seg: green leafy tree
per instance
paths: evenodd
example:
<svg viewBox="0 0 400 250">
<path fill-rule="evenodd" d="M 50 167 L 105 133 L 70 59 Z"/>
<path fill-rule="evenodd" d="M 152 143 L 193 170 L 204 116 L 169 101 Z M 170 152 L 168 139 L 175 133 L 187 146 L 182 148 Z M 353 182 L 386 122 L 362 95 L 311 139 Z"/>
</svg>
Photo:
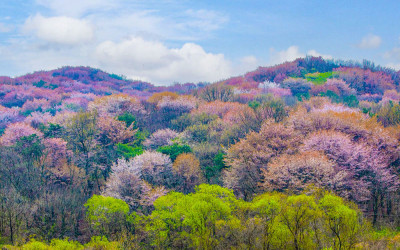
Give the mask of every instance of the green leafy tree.
<svg viewBox="0 0 400 250">
<path fill-rule="evenodd" d="M 172 144 L 174 145 L 168 145 L 160 147 L 155 151 L 171 156 L 170 157 L 173 162 L 177 157 L 179 155 L 183 153 L 191 153 L 192 151 L 192 149 L 187 145 L 181 145 L 177 143 Z"/>
<path fill-rule="evenodd" d="M 87 210 L 86 214 L 87 218 L 91 225 L 93 230 L 101 235 L 104 235 L 108 237 L 113 237 L 117 233 L 124 231 L 126 228 L 127 219 L 129 212 L 129 207 L 127 203 L 119 199 L 111 197 L 106 197 L 99 195 L 93 195 L 84 205 Z"/>
<path fill-rule="evenodd" d="M 327 194 L 320 200 L 318 206 L 322 210 L 324 217 L 323 222 L 327 229 L 327 233 L 333 240 L 333 249 L 349 249 L 353 248 L 357 241 L 357 239 L 363 228 L 360 222 L 362 219 L 359 212 L 355 209 L 345 204 L 342 198 L 329 194 Z"/>
<path fill-rule="evenodd" d="M 314 231 L 310 226 L 313 220 L 315 220 L 318 215 L 317 204 L 312 196 L 308 196 L 303 194 L 304 195 L 292 196 L 288 197 L 282 208 L 281 217 L 282 223 L 287 227 L 290 232 L 291 238 L 293 241 L 293 245 L 295 249 L 307 249 L 316 248 L 315 244 L 312 240 Z"/>
<path fill-rule="evenodd" d="M 173 192 L 156 200 L 154 204 L 155 209 L 148 219 L 149 219 L 147 230 L 153 239 L 152 244 L 161 248 L 166 247 L 166 248 L 181 244 L 188 243 L 194 247 L 202 249 L 212 249 L 219 243 L 215 236 L 217 222 L 222 221 L 228 221 L 233 217 L 232 213 L 235 209 L 235 205 L 237 201 L 232 191 L 221 187 L 217 185 L 212 185 L 202 184 L 196 188 L 196 192 L 186 196 L 180 193 Z"/>
<path fill-rule="evenodd" d="M 118 120 L 121 121 L 122 121 L 126 123 L 126 127 L 130 127 L 133 122 L 134 124 L 136 120 L 135 116 L 127 112 L 123 113 L 122 115 L 118 116 Z M 134 129 L 136 129 L 135 125 L 133 128 Z"/>
<path fill-rule="evenodd" d="M 132 158 L 143 153 L 144 152 L 142 147 L 133 147 L 127 144 L 119 143 L 117 145 L 117 153 L 121 156 L 127 159 Z"/>
</svg>

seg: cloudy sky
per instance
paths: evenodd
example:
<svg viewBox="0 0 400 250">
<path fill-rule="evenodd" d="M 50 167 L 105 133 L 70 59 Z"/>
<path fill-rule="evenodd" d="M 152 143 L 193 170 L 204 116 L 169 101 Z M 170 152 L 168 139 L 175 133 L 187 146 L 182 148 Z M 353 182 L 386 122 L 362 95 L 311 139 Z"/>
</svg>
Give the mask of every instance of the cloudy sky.
<svg viewBox="0 0 400 250">
<path fill-rule="evenodd" d="M 35 71 L 52 69 L 67 65 L 96 67 L 106 71 L 127 76 L 128 78 L 146 80 L 159 85 L 165 85 L 177 82 L 195 82 L 206 81 L 211 82 L 252 70 L 259 66 L 272 65 L 307 55 L 320 55 L 326 58 L 362 60 L 367 59 L 381 65 L 400 69 L 400 1 L 339 0 L 335 1 L 304 0 L 159 0 L 1 0 L 0 4 L 0 75 L 16 76 Z"/>
</svg>

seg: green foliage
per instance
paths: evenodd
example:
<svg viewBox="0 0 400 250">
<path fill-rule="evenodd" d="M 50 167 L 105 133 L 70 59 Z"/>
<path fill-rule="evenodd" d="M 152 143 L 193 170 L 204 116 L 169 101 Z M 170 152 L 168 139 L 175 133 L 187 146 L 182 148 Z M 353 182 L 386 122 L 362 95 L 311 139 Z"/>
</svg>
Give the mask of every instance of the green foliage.
<svg viewBox="0 0 400 250">
<path fill-rule="evenodd" d="M 107 250 L 109 249 L 112 250 L 122 249 L 119 243 L 114 241 L 112 242 L 111 242 L 104 236 L 95 236 L 93 237 L 92 237 L 90 242 L 86 244 L 85 245 L 85 249 Z"/>
<path fill-rule="evenodd" d="M 210 185 L 202 184 L 196 188 L 196 193 L 185 195 L 173 192 L 156 200 L 154 204 L 155 209 L 152 214 L 148 217 L 149 221 L 145 230 L 150 233 L 153 241 L 153 245 L 160 247 L 168 247 L 173 243 L 170 237 L 171 231 L 175 231 L 180 228 L 188 228 L 188 232 L 177 232 L 177 236 L 178 240 L 186 239 L 191 241 L 194 247 L 205 249 L 209 249 L 215 246 L 218 242 L 212 237 L 215 229 L 215 223 L 219 220 L 229 220 L 232 216 L 232 212 L 234 208 L 236 200 L 232 191 L 221 187 L 217 185 Z"/>
<path fill-rule="evenodd" d="M 214 157 L 211 162 L 203 167 L 204 176 L 208 181 L 208 183 L 218 183 L 220 182 L 219 178 L 221 173 L 223 169 L 227 167 L 224 161 L 224 156 L 227 154 L 222 150 L 220 149 Z"/>
<path fill-rule="evenodd" d="M 17 150 L 28 162 L 37 161 L 42 156 L 44 148 L 44 146 L 41 142 L 40 138 L 35 134 L 33 134 L 29 136 L 24 136 L 18 139 L 15 145 L 15 146 Z"/>
<path fill-rule="evenodd" d="M 154 204 L 155 210 L 145 218 L 146 223 L 145 230 L 149 235 L 150 244 L 159 248 L 190 247 L 201 249 L 225 248 L 286 249 L 349 249 L 354 247 L 360 240 L 359 236 L 363 225 L 361 214 L 355 209 L 354 205 L 345 203 L 343 199 L 332 194 L 300 195 L 287 196 L 276 193 L 268 193 L 258 196 L 250 202 L 246 202 L 236 199 L 232 191 L 217 185 L 202 184 L 196 188 L 195 192 L 187 195 L 173 192 L 156 200 Z"/>
<path fill-rule="evenodd" d="M 348 106 L 351 107 L 357 107 L 359 102 L 356 96 L 352 95 L 348 96 L 340 96 L 338 95 L 334 92 L 330 90 L 327 90 L 325 93 L 323 92 L 318 95 L 323 96 L 329 97 L 332 102 L 337 103 L 343 103 Z"/>
<path fill-rule="evenodd" d="M 330 78 L 332 78 L 338 74 L 335 72 L 327 72 L 321 73 L 317 72 L 315 73 L 309 73 L 305 75 L 305 78 L 309 81 L 316 85 L 321 85 L 325 84 L 327 79 Z"/>
<path fill-rule="evenodd" d="M 48 88 L 53 90 L 59 87 L 60 86 L 52 83 L 50 84 L 49 84 Z"/>
<path fill-rule="evenodd" d="M 90 173 L 92 169 L 91 166 L 95 160 L 93 154 L 96 149 L 96 140 L 98 132 L 97 121 L 98 115 L 96 111 L 92 112 L 80 112 L 75 115 L 71 120 L 66 129 L 66 138 L 71 146 L 75 154 L 80 156 L 82 160 L 80 162 L 79 166 L 85 169 L 86 174 Z"/>
<path fill-rule="evenodd" d="M 297 99 L 299 102 L 300 102 L 310 99 L 310 95 L 309 92 L 305 92 L 307 93 L 297 93 L 294 95 Z"/>
<path fill-rule="evenodd" d="M 105 235 L 109 237 L 112 237 L 118 232 L 124 231 L 129 211 L 129 207 L 127 203 L 119 199 L 111 197 L 106 197 L 99 195 L 94 195 L 85 203 L 86 211 L 86 217 L 95 231 L 99 232 L 101 235 Z"/>
<path fill-rule="evenodd" d="M 203 142 L 207 141 L 208 135 L 209 134 L 208 130 L 208 126 L 204 124 L 197 124 L 186 128 L 186 131 L 190 133 L 192 140 L 196 142 Z"/>
<path fill-rule="evenodd" d="M 65 103 L 65 107 L 69 110 L 76 112 L 78 112 L 82 109 L 80 105 L 78 104 L 71 103 L 67 103 L 66 105 Z"/>
<path fill-rule="evenodd" d="M 319 206 L 323 212 L 325 219 L 325 225 L 331 233 L 331 237 L 335 238 L 334 244 L 334 248 L 341 249 L 348 249 L 352 248 L 355 244 L 357 240 L 357 235 L 361 228 L 361 226 L 358 221 L 360 217 L 356 210 L 344 204 L 343 199 L 337 196 L 329 194 L 323 197 L 319 202 Z"/>
<path fill-rule="evenodd" d="M 134 141 L 131 143 L 129 143 L 133 146 L 140 147 L 142 147 L 142 144 L 146 139 L 149 135 L 149 132 L 147 130 L 141 131 L 140 132 L 139 128 L 135 134 Z"/>
<path fill-rule="evenodd" d="M 351 96 L 347 96 L 343 97 L 343 103 L 350 107 L 358 107 L 359 102 L 356 96 L 354 95 L 349 95 Z"/>
<path fill-rule="evenodd" d="M 63 240 L 59 239 L 55 239 L 51 240 L 50 244 L 50 248 L 52 249 L 63 250 L 77 250 L 85 248 L 79 243 L 80 242 L 70 240 L 67 238 Z"/>
<path fill-rule="evenodd" d="M 104 222 L 110 222 L 111 218 L 113 214 L 120 214 L 127 215 L 129 211 L 129 207 L 124 201 L 111 197 L 106 197 L 99 195 L 93 195 L 85 204 L 87 211 L 87 217 L 89 221 L 96 225 L 99 225 Z"/>
<path fill-rule="evenodd" d="M 117 80 L 126 80 L 126 77 L 122 75 L 113 74 L 109 74 L 109 78 L 110 77 Z"/>
<path fill-rule="evenodd" d="M 45 81 L 41 80 L 35 83 L 33 83 L 33 86 L 35 86 L 39 88 L 43 87 L 46 83 Z"/>
<path fill-rule="evenodd" d="M 192 151 L 192 149 L 187 145 L 181 145 L 177 143 L 175 143 L 172 145 L 162 146 L 157 149 L 156 151 L 170 156 L 171 160 L 174 162 L 178 155 L 179 155 L 183 153 L 191 153 Z"/>
<path fill-rule="evenodd" d="M 334 102 L 339 103 L 341 100 L 339 96 L 340 95 L 338 95 L 334 92 L 330 90 L 328 90 L 324 93 L 325 92 L 320 93 L 320 96 L 324 96 L 328 97 Z"/>
<path fill-rule="evenodd" d="M 222 170 L 222 169 L 227 167 L 224 161 L 224 157 L 226 154 L 223 150 L 219 150 L 217 154 L 214 158 L 214 163 L 216 167 L 218 170 Z"/>
<path fill-rule="evenodd" d="M 123 157 L 127 159 L 132 158 L 143 153 L 144 152 L 142 147 L 133 147 L 127 144 L 119 143 L 117 145 L 117 153 Z"/>
<path fill-rule="evenodd" d="M 50 250 L 51 248 L 46 244 L 42 242 L 32 239 L 30 242 L 22 246 L 22 249 L 27 250 Z"/>
<path fill-rule="evenodd" d="M 251 101 L 248 103 L 249 107 L 253 108 L 254 110 L 258 108 L 261 104 L 259 101 L 253 100 L 255 101 Z"/>
<path fill-rule="evenodd" d="M 396 103 L 395 105 L 391 100 L 387 104 L 380 108 L 378 112 L 376 114 L 378 121 L 382 123 L 385 126 L 394 126 L 400 124 L 400 104 Z"/>
<path fill-rule="evenodd" d="M 314 232 L 310 226 L 311 222 L 318 217 L 317 205 L 313 197 L 309 196 L 302 194 L 304 195 L 292 196 L 288 197 L 282 209 L 282 224 L 286 226 L 288 230 L 289 229 L 292 241 L 295 249 L 307 249 L 316 248 L 315 244 L 312 240 Z"/>
<path fill-rule="evenodd" d="M 135 116 L 127 112 L 125 112 L 125 113 L 119 116 L 118 115 L 118 120 L 120 121 L 124 121 L 126 123 L 126 127 L 128 127 L 133 123 L 136 121 L 136 120 Z M 137 127 L 135 126 L 132 128 L 136 129 Z"/>
<path fill-rule="evenodd" d="M 171 129 L 175 130 L 176 131 L 181 132 L 185 130 L 188 126 L 192 125 L 192 116 L 190 113 L 186 113 L 171 121 Z"/>
<path fill-rule="evenodd" d="M 176 131 L 181 132 L 185 130 L 188 127 L 195 125 L 206 125 L 217 119 L 219 117 L 216 115 L 212 115 L 205 113 L 201 113 L 199 114 L 185 114 L 171 121 L 171 128 Z"/>
<path fill-rule="evenodd" d="M 30 115 L 31 113 L 36 112 L 43 112 L 42 107 L 39 107 L 33 110 L 27 110 L 23 112 L 20 112 L 20 114 L 26 117 Z"/>
<path fill-rule="evenodd" d="M 39 126 L 40 131 L 43 132 L 43 133 L 46 138 L 50 137 L 51 138 L 61 138 L 64 132 L 64 128 L 58 124 L 49 123 L 47 126 L 43 125 Z"/>
<path fill-rule="evenodd" d="M 285 111 L 285 106 L 284 102 L 280 99 L 271 99 L 271 100 L 264 102 L 261 107 L 264 108 L 268 108 L 272 109 L 272 118 L 276 121 L 274 122 L 279 122 L 283 121 L 284 118 L 288 116 L 288 114 L 286 110 Z"/>
<path fill-rule="evenodd" d="M 64 239 L 52 239 L 50 243 L 50 244 L 33 239 L 32 239 L 27 243 L 23 245 L 19 248 L 10 246 L 4 246 L 3 250 L 4 249 L 13 249 L 34 250 L 75 250 L 84 249 L 83 245 L 76 241 L 70 240 L 68 238 Z"/>
</svg>

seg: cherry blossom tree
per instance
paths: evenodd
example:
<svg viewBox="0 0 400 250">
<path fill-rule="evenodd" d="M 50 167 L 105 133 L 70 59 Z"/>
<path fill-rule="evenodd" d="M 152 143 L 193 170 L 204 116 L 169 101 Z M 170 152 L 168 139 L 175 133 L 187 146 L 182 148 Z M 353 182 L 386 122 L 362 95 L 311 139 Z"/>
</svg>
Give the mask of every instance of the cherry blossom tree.
<svg viewBox="0 0 400 250">
<path fill-rule="evenodd" d="M 135 98 L 124 94 L 112 94 L 114 95 L 104 96 L 96 99 L 88 104 L 88 110 L 96 110 L 100 116 L 107 115 L 113 116 L 117 116 L 121 115 L 126 112 L 131 113 L 143 113 L 144 111 L 143 107 L 139 101 Z"/>
<path fill-rule="evenodd" d="M 44 147 L 45 145 L 44 155 L 46 162 L 47 165 L 51 167 L 61 166 L 62 164 L 66 163 L 67 159 L 68 158 L 72 156 L 72 152 L 71 151 L 67 149 L 67 142 L 64 140 L 60 138 L 47 138 L 43 140 Z"/>
<path fill-rule="evenodd" d="M 31 125 L 32 127 L 37 128 L 38 128 L 40 124 L 47 124 L 47 123 L 52 117 L 52 116 L 49 112 L 41 113 L 43 112 L 39 112 L 35 111 L 37 112 L 33 112 L 23 121 Z"/>
<path fill-rule="evenodd" d="M 8 125 L 4 132 L 4 133 L 0 138 L 0 144 L 7 146 L 11 146 L 12 145 L 20 138 L 25 136 L 29 136 L 34 134 L 40 138 L 43 136 L 43 133 L 35 129 L 29 125 L 25 123 L 21 122 L 16 122 L 18 123 L 13 123 Z"/>
<path fill-rule="evenodd" d="M 319 188 L 324 188 L 330 190 L 334 190 L 345 186 L 343 180 L 346 175 L 343 171 L 336 175 L 335 166 L 335 162 L 331 161 L 324 155 L 315 151 L 308 151 L 308 152 L 291 155 L 283 155 L 273 160 L 266 169 L 262 169 L 264 178 L 263 187 L 269 191 L 292 192 L 298 195 L 312 185 Z"/>
<path fill-rule="evenodd" d="M 118 159 L 118 161 L 112 165 L 111 170 L 112 171 L 109 177 L 106 182 L 106 186 L 102 194 L 105 196 L 110 196 L 116 198 L 121 199 L 128 203 L 133 209 L 138 208 L 144 186 L 144 184 L 141 178 L 141 166 L 133 163 L 132 161 L 128 161 L 124 159 Z"/>
<path fill-rule="evenodd" d="M 159 130 L 153 133 L 150 137 L 146 139 L 143 143 L 144 146 L 150 149 L 156 149 L 161 146 L 169 145 L 173 144 L 172 140 L 176 138 L 179 134 L 176 132 L 168 128 L 166 129 Z"/>
<path fill-rule="evenodd" d="M 17 108 L 7 108 L 0 105 L 0 129 L 3 129 L 8 126 L 7 125 L 21 120 L 23 118 L 19 116 L 19 109 Z"/>
<path fill-rule="evenodd" d="M 157 186 L 165 186 L 167 189 L 173 186 L 173 181 L 172 163 L 168 155 L 163 154 L 158 152 L 146 151 L 144 153 L 135 157 L 131 160 L 132 164 L 140 166 L 141 172 L 141 178 L 152 185 Z"/>
<path fill-rule="evenodd" d="M 225 171 L 223 180 L 226 187 L 233 189 L 238 196 L 247 200 L 251 198 L 253 194 L 260 192 L 259 184 L 262 180 L 261 172 L 273 158 L 282 154 L 291 154 L 295 153 L 297 148 L 301 141 L 301 136 L 293 130 L 293 127 L 288 126 L 269 120 L 262 125 L 259 133 L 252 132 L 239 142 L 231 147 L 228 151 L 225 159 L 226 163 L 230 167 Z"/>
<path fill-rule="evenodd" d="M 133 140 L 134 137 L 137 130 L 133 129 L 134 123 L 133 123 L 128 127 L 126 127 L 126 122 L 117 120 L 109 116 L 103 116 L 99 117 L 96 124 L 98 129 L 98 140 L 105 146 L 113 144 L 122 143 L 127 143 Z"/>
</svg>

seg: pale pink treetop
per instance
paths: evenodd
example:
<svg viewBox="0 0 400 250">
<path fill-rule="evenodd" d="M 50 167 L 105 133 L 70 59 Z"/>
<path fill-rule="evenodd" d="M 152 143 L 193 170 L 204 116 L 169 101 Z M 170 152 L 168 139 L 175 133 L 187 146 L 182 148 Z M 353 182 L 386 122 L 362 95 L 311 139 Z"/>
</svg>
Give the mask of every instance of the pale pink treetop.
<svg viewBox="0 0 400 250">
<path fill-rule="evenodd" d="M 20 138 L 24 136 L 29 136 L 33 134 L 35 134 L 40 137 L 42 137 L 43 133 L 29 125 L 23 122 L 16 122 L 18 123 L 13 123 L 8 125 L 4 132 L 4 133 L 0 138 L 0 144 L 7 146 L 11 146 L 13 144 Z"/>
<path fill-rule="evenodd" d="M 161 146 L 170 145 L 172 145 L 172 140 L 178 136 L 178 133 L 168 128 L 166 129 L 159 130 L 155 132 L 148 138 L 144 141 L 143 145 L 148 148 L 153 149 L 155 149 Z"/>
<path fill-rule="evenodd" d="M 198 100 L 195 97 L 191 96 L 180 96 L 177 98 L 173 99 L 169 96 L 165 96 L 158 102 L 157 107 L 160 109 L 166 109 L 181 112 L 189 112 L 195 108 L 197 104 Z"/>
<path fill-rule="evenodd" d="M 144 108 L 140 102 L 134 97 L 123 94 L 112 94 L 114 95 L 100 97 L 96 99 L 88 104 L 88 110 L 90 111 L 97 110 L 100 116 L 105 115 L 116 116 L 121 115 L 126 112 L 131 113 L 141 113 L 145 112 Z"/>
<path fill-rule="evenodd" d="M 68 157 L 72 156 L 72 152 L 71 151 L 67 149 L 67 142 L 64 140 L 60 138 L 46 138 L 43 142 L 45 149 L 44 155 L 46 160 L 47 165 L 53 167 L 61 166 L 66 161 Z"/>
<path fill-rule="evenodd" d="M 32 112 L 29 116 L 25 118 L 24 122 L 25 122 L 31 125 L 32 127 L 36 128 L 40 125 L 38 124 L 46 124 L 52 117 L 52 115 L 48 112 L 43 113 L 41 112 Z"/>
</svg>

